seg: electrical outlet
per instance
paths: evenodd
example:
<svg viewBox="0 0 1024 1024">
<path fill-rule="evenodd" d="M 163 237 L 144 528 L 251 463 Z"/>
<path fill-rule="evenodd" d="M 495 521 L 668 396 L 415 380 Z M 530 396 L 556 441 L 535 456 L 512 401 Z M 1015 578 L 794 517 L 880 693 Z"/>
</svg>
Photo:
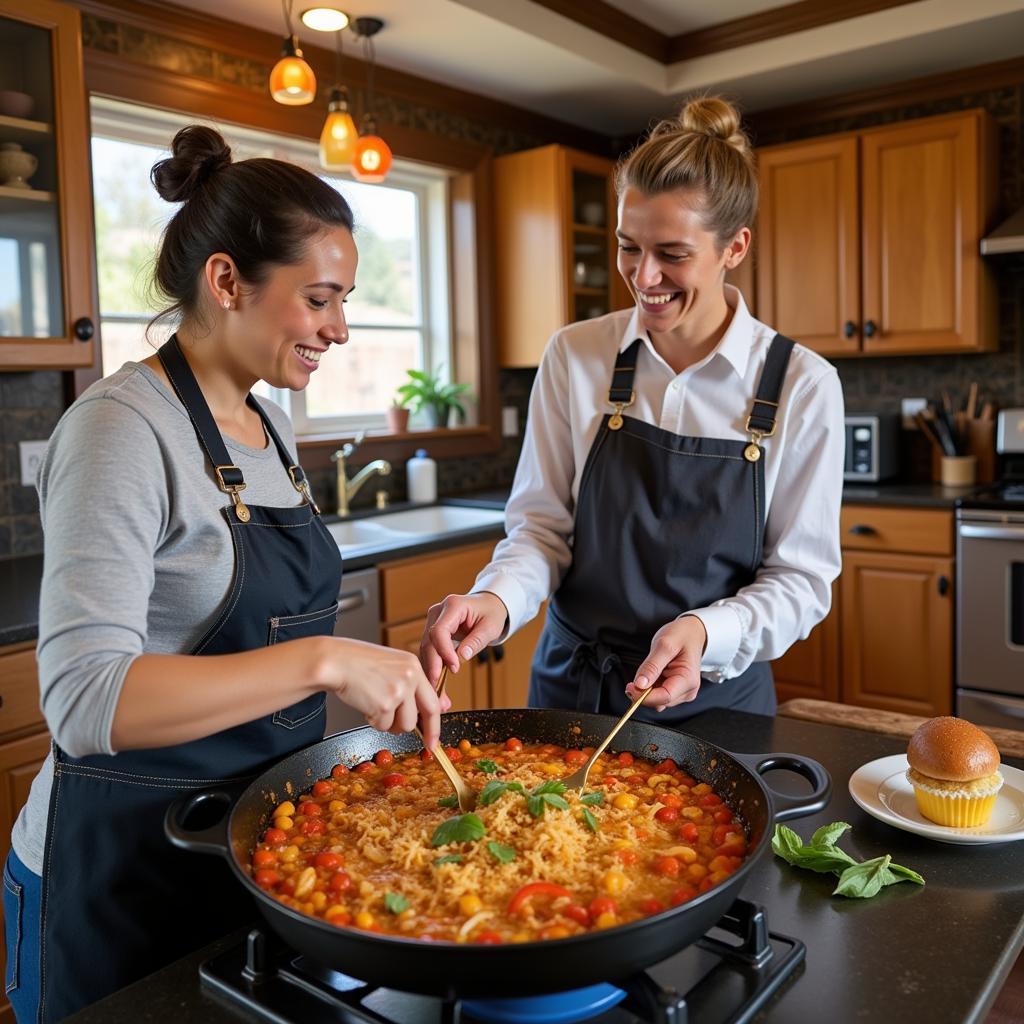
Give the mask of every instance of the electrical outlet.
<svg viewBox="0 0 1024 1024">
<path fill-rule="evenodd" d="M 513 406 L 507 406 L 502 408 L 502 437 L 517 437 L 519 433 L 519 424 L 518 409 Z"/>
<path fill-rule="evenodd" d="M 38 469 L 46 450 L 48 441 L 19 441 L 20 470 L 21 482 L 22 486 L 35 486 Z"/>
<path fill-rule="evenodd" d="M 902 398 L 901 403 L 902 425 L 904 429 L 918 429 L 914 416 L 917 412 L 925 409 L 928 403 L 926 398 Z"/>
</svg>

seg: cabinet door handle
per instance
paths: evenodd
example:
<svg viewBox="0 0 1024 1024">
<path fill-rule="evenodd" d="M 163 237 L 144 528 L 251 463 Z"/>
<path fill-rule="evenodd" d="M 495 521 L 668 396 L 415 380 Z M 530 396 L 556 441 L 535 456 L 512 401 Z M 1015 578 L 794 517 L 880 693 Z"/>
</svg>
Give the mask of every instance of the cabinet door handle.
<svg viewBox="0 0 1024 1024">
<path fill-rule="evenodd" d="M 873 527 L 866 524 L 857 524 L 849 528 L 848 532 L 852 535 L 861 536 L 868 536 L 875 535 L 878 531 Z"/>
<path fill-rule="evenodd" d="M 481 664 L 486 664 L 490 659 L 489 648 L 485 647 L 478 656 L 478 662 Z"/>
<path fill-rule="evenodd" d="M 92 320 L 86 317 L 82 317 L 75 321 L 73 328 L 74 334 L 77 340 L 83 341 L 87 341 L 91 340 L 94 334 L 94 326 Z"/>
<path fill-rule="evenodd" d="M 944 575 L 939 575 L 937 582 L 937 588 L 940 596 L 944 596 L 948 593 L 950 585 L 948 577 Z"/>
<path fill-rule="evenodd" d="M 865 323 L 863 331 L 865 336 L 869 338 L 873 337 L 877 332 L 877 325 L 873 320 L 869 319 Z"/>
<path fill-rule="evenodd" d="M 505 653 L 503 647 L 500 643 L 493 648 L 493 653 L 495 662 L 499 662 L 503 660 Z"/>
<path fill-rule="evenodd" d="M 853 321 L 849 320 L 844 323 L 843 332 L 844 336 L 848 339 L 852 338 L 855 336 L 857 329 L 856 325 Z"/>
</svg>

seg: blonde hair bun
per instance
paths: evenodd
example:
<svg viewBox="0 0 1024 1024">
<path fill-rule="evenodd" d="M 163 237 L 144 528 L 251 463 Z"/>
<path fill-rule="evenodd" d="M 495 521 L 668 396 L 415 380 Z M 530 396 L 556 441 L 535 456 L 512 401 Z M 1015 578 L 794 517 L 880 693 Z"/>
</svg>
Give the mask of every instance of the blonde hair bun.
<svg viewBox="0 0 1024 1024">
<path fill-rule="evenodd" d="M 741 118 L 737 109 L 728 101 L 720 97 L 710 96 L 701 96 L 688 100 L 675 118 L 666 119 L 659 123 L 651 135 L 680 133 L 693 133 L 705 135 L 726 142 L 746 156 L 750 151 L 750 142 L 741 127 Z"/>
</svg>

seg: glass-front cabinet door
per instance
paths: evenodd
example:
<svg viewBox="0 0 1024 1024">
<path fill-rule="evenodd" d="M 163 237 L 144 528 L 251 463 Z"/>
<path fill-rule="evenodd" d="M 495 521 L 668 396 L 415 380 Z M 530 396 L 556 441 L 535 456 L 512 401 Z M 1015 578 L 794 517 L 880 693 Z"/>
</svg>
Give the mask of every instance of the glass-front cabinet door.
<svg viewBox="0 0 1024 1024">
<path fill-rule="evenodd" d="M 28 369 L 91 366 L 95 325 L 93 220 L 89 176 L 88 128 L 79 13 L 74 8 L 48 0 L 0 0 L 0 369 Z"/>
</svg>

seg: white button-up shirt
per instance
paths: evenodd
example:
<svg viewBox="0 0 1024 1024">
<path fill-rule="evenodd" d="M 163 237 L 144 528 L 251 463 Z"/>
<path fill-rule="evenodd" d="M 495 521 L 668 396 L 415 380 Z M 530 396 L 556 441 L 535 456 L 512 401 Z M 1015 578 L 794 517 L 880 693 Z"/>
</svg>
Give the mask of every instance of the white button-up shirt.
<svg viewBox="0 0 1024 1024">
<path fill-rule="evenodd" d="M 726 285 L 726 300 L 734 312 L 726 333 L 709 356 L 676 374 L 655 350 L 647 333 L 639 329 L 635 309 L 567 326 L 555 333 L 544 352 L 532 390 L 522 452 L 506 510 L 506 534 L 472 588 L 497 594 L 509 610 L 507 636 L 536 615 L 542 602 L 555 593 L 571 563 L 574 514 L 584 465 L 604 414 L 612 410 L 607 396 L 617 355 L 641 338 L 634 380 L 635 403 L 624 413 L 677 434 L 744 440 L 750 436 L 744 430 L 774 331 L 751 316 L 738 289 Z M 795 344 L 780 397 L 776 434 L 762 441 L 765 451 L 766 521 L 762 564 L 753 582 L 707 607 L 679 611 L 699 616 L 708 634 L 701 674 L 718 682 L 741 674 L 752 662 L 776 659 L 827 615 L 831 602 L 831 584 L 840 571 L 839 519 L 844 455 L 844 404 L 836 369 L 816 353 Z"/>
</svg>

